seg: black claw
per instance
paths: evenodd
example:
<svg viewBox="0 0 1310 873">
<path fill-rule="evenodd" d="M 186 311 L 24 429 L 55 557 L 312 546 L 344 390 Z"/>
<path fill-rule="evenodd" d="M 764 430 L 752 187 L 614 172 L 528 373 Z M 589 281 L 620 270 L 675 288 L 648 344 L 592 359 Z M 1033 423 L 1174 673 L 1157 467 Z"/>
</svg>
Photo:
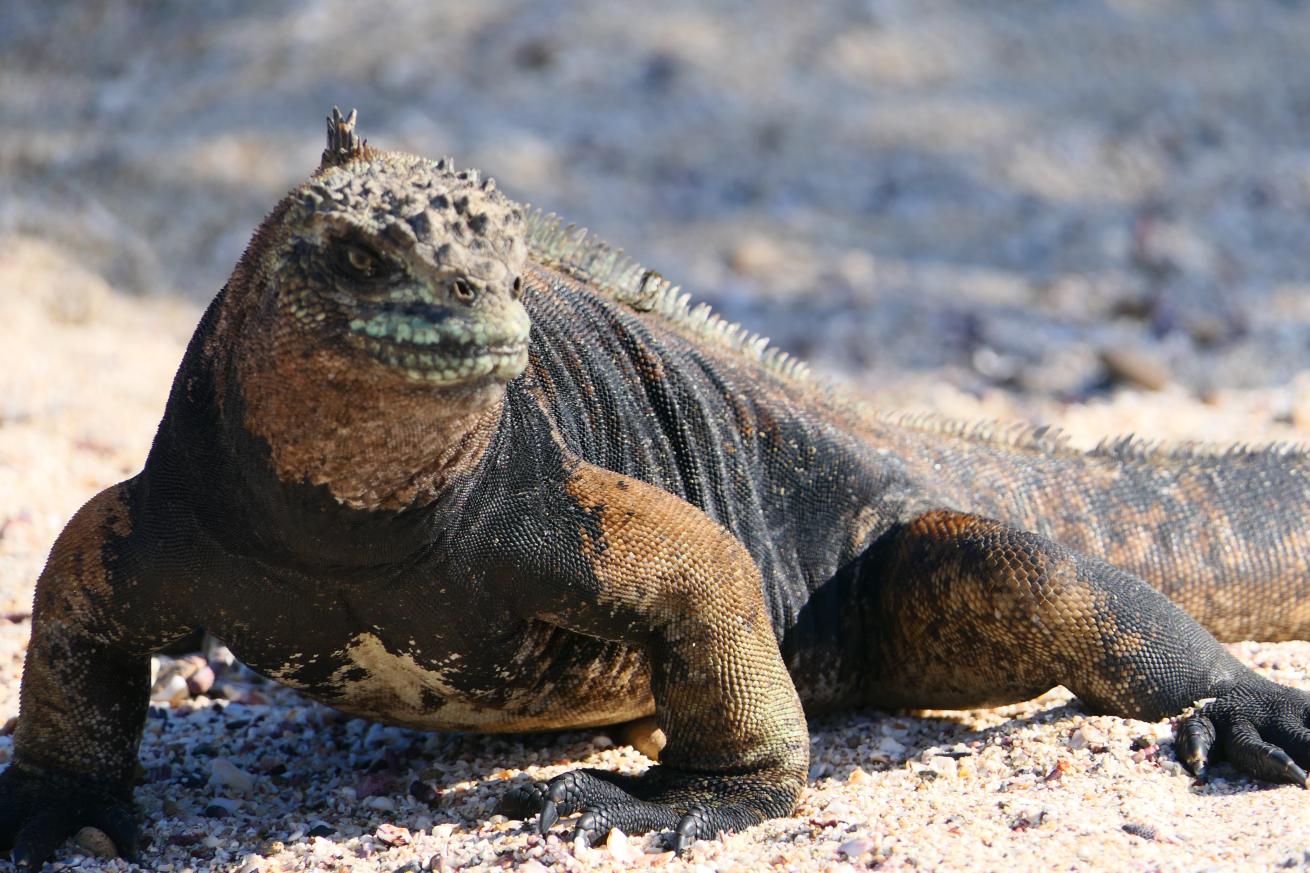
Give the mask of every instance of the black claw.
<svg viewBox="0 0 1310 873">
<path fill-rule="evenodd" d="M 1196 716 L 1183 722 L 1178 731 L 1175 748 L 1178 759 L 1197 779 L 1204 779 L 1208 774 L 1208 763 L 1216 736 L 1215 728 L 1209 719 L 1202 716 Z"/>
<path fill-rule="evenodd" d="M 548 797 L 542 804 L 537 825 L 537 830 L 540 835 L 545 835 L 558 820 L 559 816 L 556 801 Z"/>
<path fill-rule="evenodd" d="M 1272 782 L 1304 784 L 1306 780 L 1306 773 L 1284 750 L 1264 740 L 1255 723 L 1243 719 L 1235 719 L 1228 726 L 1227 758 L 1240 770 L 1257 778 Z"/>
<path fill-rule="evenodd" d="M 1310 731 L 1303 724 L 1310 715 L 1310 698 L 1303 692 L 1282 686 L 1251 674 L 1206 706 L 1203 711 L 1185 720 L 1178 731 L 1177 753 L 1180 760 L 1191 770 L 1199 753 L 1210 759 L 1224 758 L 1245 775 L 1269 782 L 1296 784 L 1307 788 L 1307 771 L 1310 767 Z"/>
<path fill-rule="evenodd" d="M 537 834 L 546 835 L 564 816 L 580 813 L 568 839 L 582 839 L 589 845 L 601 840 L 615 827 L 627 834 L 663 832 L 675 851 L 683 853 L 698 839 L 711 838 L 720 831 L 737 832 L 767 817 L 758 808 L 737 802 L 700 804 L 702 797 L 714 801 L 719 792 L 734 788 L 730 780 L 658 770 L 637 777 L 583 769 L 567 772 L 543 784 L 521 787 L 502 799 L 501 808 L 514 807 L 530 795 L 539 798 L 535 806 Z"/>
<path fill-rule="evenodd" d="M 1307 780 L 1307 772 L 1296 764 L 1286 752 L 1279 750 L 1272 757 L 1283 781 L 1305 787 Z"/>
<path fill-rule="evenodd" d="M 54 812 L 44 812 L 37 815 L 27 822 L 16 838 L 14 847 L 11 853 L 11 859 L 17 867 L 39 868 L 74 830 L 70 822 L 63 814 Z"/>
<path fill-rule="evenodd" d="M 1283 718 L 1273 725 L 1268 732 L 1268 738 L 1276 745 L 1281 748 L 1300 766 L 1304 769 L 1310 770 L 1310 731 L 1300 724 L 1299 719 L 1295 718 Z"/>
<path fill-rule="evenodd" d="M 678 855 L 682 855 L 697 839 L 698 822 L 697 811 L 693 810 L 681 818 L 672 839 L 673 852 Z"/>
<path fill-rule="evenodd" d="M 585 845 L 590 847 L 602 837 L 599 818 L 594 811 L 585 813 L 578 821 L 570 837 L 570 842 L 582 839 Z"/>
<path fill-rule="evenodd" d="M 540 783 L 527 783 L 508 790 L 501 797 L 494 809 L 493 814 L 504 815 L 509 818 L 518 819 L 529 818 L 537 813 L 546 798 L 546 792 Z"/>
<path fill-rule="evenodd" d="M 575 831 L 575 836 L 581 834 L 587 841 L 589 846 L 593 839 L 600 836 L 599 831 L 599 821 L 595 812 L 587 812 L 578 820 Z"/>
</svg>

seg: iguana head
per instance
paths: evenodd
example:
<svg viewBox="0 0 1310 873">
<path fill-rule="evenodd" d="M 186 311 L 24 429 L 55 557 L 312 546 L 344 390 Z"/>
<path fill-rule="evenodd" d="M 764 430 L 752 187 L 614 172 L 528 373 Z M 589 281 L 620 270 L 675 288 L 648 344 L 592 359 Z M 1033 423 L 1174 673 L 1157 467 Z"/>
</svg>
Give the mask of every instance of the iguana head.
<svg viewBox="0 0 1310 873">
<path fill-rule="evenodd" d="M 353 135 L 354 112 L 345 120 L 336 111 L 329 121 L 329 146 L 319 171 L 288 198 L 285 211 L 275 219 L 274 244 L 264 247 L 260 272 L 276 318 L 287 323 L 281 328 L 306 332 L 313 341 L 382 365 L 407 382 L 450 387 L 488 380 L 506 383 L 526 368 L 529 318 L 518 298 L 526 252 L 521 208 L 503 196 L 490 179 L 480 180 L 476 171 L 455 171 L 447 161 L 373 150 Z"/>
<path fill-rule="evenodd" d="M 404 507 L 436 495 L 446 475 L 471 465 L 491 433 L 505 386 L 527 367 L 530 318 L 518 296 L 528 251 L 522 210 L 474 171 L 455 171 L 449 161 L 371 149 L 355 136 L 353 122 L 334 111 L 323 161 L 312 177 L 284 198 L 259 228 L 227 285 L 202 353 L 229 421 L 266 443 L 279 480 L 328 486 L 338 500 L 353 507 Z"/>
</svg>

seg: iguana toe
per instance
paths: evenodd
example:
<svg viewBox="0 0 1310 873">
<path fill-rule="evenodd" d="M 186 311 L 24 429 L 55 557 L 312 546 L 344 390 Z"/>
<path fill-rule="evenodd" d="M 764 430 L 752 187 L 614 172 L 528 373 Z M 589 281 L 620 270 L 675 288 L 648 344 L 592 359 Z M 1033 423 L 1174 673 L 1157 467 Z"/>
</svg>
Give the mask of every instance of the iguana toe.
<svg viewBox="0 0 1310 873">
<path fill-rule="evenodd" d="M 681 854 L 693 843 L 698 839 L 707 838 L 715 834 L 709 830 L 712 825 L 710 811 L 702 807 L 693 807 L 680 820 L 673 835 L 673 842 L 672 847 L 676 853 Z"/>
<path fill-rule="evenodd" d="M 492 814 L 503 815 L 512 819 L 527 819 L 537 814 L 547 796 L 544 783 L 530 782 L 515 787 L 503 793 Z"/>
<path fill-rule="evenodd" d="M 1227 754 L 1230 761 L 1241 771 L 1262 780 L 1306 785 L 1307 774 L 1283 749 L 1262 739 L 1256 726 L 1250 722 L 1235 721 L 1232 726 L 1231 733 L 1227 741 Z"/>
<path fill-rule="evenodd" d="M 1310 695 L 1252 675 L 1208 704 L 1203 709 L 1180 724 L 1177 745 L 1179 759 L 1195 774 L 1202 775 L 1207 762 L 1223 758 L 1244 774 L 1266 781 L 1297 784 L 1307 788 L 1307 769 L 1310 765 Z"/>
<path fill-rule="evenodd" d="M 541 799 L 538 808 L 538 832 L 544 834 L 556 823 L 561 815 L 569 815 L 577 811 L 590 810 L 602 803 L 630 801 L 634 799 L 628 789 L 638 784 L 635 778 L 592 769 L 580 769 L 567 772 L 536 787 Z M 620 782 L 628 782 L 626 789 Z"/>
<path fill-rule="evenodd" d="M 641 776 L 628 776 L 590 769 L 571 770 L 536 788 L 540 793 L 538 832 L 547 833 L 561 817 L 580 812 L 570 838 L 582 838 L 590 845 L 600 841 L 614 828 L 632 834 L 667 830 L 672 847 L 680 853 L 695 841 L 741 830 L 766 819 L 774 791 L 757 781 L 683 773 L 666 767 L 654 767 Z M 528 795 L 523 791 L 515 803 Z"/>
<path fill-rule="evenodd" d="M 1199 779 L 1205 779 L 1208 775 L 1208 762 L 1216 737 L 1215 726 L 1207 716 L 1198 713 L 1187 717 L 1179 723 L 1176 731 L 1175 748 L 1177 758 L 1190 773 Z"/>
<path fill-rule="evenodd" d="M 676 826 L 682 815 L 678 811 L 664 804 L 633 799 L 597 804 L 589 807 L 579 818 L 571 835 L 571 839 L 584 838 L 589 846 L 604 839 L 613 828 L 626 833 L 644 833 L 657 830 L 669 830 Z"/>
<path fill-rule="evenodd" d="M 49 859 L 63 842 L 85 826 L 97 827 L 112 840 L 119 855 L 130 860 L 136 856 L 136 828 L 130 803 L 122 795 L 121 791 L 103 788 L 64 775 L 47 773 L 31 767 L 12 766 L 0 775 L 0 848 L 10 847 L 10 859 L 16 867 L 37 869 Z"/>
</svg>

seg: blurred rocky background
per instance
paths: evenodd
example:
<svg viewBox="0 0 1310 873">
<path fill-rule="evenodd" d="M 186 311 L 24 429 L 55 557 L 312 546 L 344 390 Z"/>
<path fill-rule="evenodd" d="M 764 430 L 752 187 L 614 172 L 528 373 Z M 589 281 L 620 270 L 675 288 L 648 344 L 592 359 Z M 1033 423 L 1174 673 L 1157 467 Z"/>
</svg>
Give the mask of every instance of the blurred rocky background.
<svg viewBox="0 0 1310 873">
<path fill-rule="evenodd" d="M 1310 424 L 1310 328 L 1310 6 L 1296 0 L 986 0 L 864 0 L 634 3 L 599 0 L 444 2 L 78 0 L 7 0 L 0 10 L 0 296 L 15 299 L 46 283 L 63 318 L 78 318 L 89 288 L 202 303 L 220 287 L 255 225 L 278 198 L 317 165 L 324 115 L 332 104 L 359 107 L 362 130 L 375 144 L 455 159 L 491 172 L 509 193 L 588 227 L 781 345 L 888 402 L 918 405 L 982 402 L 977 411 L 1045 418 L 1127 388 L 1216 405 L 1231 392 L 1263 391 L 1254 411 L 1274 423 Z"/>
</svg>

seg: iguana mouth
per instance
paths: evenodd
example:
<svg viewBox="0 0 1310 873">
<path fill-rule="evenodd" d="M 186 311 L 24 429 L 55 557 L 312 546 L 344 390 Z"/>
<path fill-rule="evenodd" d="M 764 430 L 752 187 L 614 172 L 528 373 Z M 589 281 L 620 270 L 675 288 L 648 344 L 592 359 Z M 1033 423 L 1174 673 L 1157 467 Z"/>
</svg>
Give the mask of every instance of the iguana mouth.
<svg viewBox="0 0 1310 873">
<path fill-rule="evenodd" d="M 526 368 L 528 356 L 528 336 L 526 318 L 521 328 L 516 319 L 507 324 L 494 324 L 456 317 L 433 321 L 402 313 L 382 311 L 368 317 L 352 319 L 346 337 L 349 344 L 414 381 L 432 384 L 451 384 L 489 377 L 508 382 Z"/>
<path fill-rule="evenodd" d="M 515 378 L 527 367 L 527 343 L 493 347 L 470 347 L 461 351 L 435 350 L 376 340 L 366 340 L 361 347 L 377 360 L 391 367 L 412 380 L 435 384 L 453 384 L 486 377 L 493 377 L 505 381 Z"/>
</svg>

